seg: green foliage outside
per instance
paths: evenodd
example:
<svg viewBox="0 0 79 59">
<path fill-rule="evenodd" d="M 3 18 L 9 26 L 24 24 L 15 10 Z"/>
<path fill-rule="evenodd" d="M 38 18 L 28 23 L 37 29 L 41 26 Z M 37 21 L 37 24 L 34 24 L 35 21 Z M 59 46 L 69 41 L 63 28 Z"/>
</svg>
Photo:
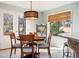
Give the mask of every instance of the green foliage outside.
<svg viewBox="0 0 79 59">
<path fill-rule="evenodd" d="M 63 31 L 59 31 L 59 26 L 60 28 L 61 24 L 60 22 L 51 22 L 50 25 L 50 31 L 53 35 L 57 35 Z"/>
</svg>

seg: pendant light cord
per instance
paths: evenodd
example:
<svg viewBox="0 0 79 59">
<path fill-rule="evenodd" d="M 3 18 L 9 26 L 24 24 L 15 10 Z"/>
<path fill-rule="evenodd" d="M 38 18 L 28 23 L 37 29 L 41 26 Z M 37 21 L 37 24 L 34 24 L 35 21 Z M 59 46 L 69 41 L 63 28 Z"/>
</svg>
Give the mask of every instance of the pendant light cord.
<svg viewBox="0 0 79 59">
<path fill-rule="evenodd" d="M 32 1 L 30 1 L 30 2 L 31 12 L 32 10 Z"/>
</svg>

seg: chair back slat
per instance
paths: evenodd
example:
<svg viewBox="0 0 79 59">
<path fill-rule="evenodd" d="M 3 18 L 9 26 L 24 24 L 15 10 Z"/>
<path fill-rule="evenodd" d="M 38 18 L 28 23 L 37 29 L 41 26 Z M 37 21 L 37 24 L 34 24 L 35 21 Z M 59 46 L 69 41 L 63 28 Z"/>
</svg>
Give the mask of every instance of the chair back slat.
<svg viewBox="0 0 79 59">
<path fill-rule="evenodd" d="M 12 32 L 10 35 L 11 40 L 12 39 L 13 39 L 17 38 L 15 37 L 15 33 Z"/>
<path fill-rule="evenodd" d="M 14 32 L 11 32 L 10 35 L 11 46 L 12 48 L 15 43 L 16 45 L 16 37 Z"/>
<path fill-rule="evenodd" d="M 23 45 L 28 43 L 24 43 L 27 41 L 32 43 L 32 47 L 31 45 L 32 51 L 32 57 L 34 57 L 34 50 L 33 43 L 34 35 L 24 35 L 20 34 L 19 36 L 20 36 L 21 48 L 21 56 L 22 58 L 24 54 L 23 53 Z"/>
</svg>

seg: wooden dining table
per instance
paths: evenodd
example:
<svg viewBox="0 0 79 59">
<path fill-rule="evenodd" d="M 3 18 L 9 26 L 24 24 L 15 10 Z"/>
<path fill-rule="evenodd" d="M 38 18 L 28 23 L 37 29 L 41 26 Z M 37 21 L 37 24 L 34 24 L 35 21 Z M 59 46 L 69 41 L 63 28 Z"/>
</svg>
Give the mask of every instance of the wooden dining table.
<svg viewBox="0 0 79 59">
<path fill-rule="evenodd" d="M 34 39 L 34 41 L 44 41 L 45 37 L 39 36 L 35 36 Z M 21 37 L 17 36 L 17 40 L 20 40 L 20 38 Z"/>
<path fill-rule="evenodd" d="M 40 54 L 38 51 L 38 47 L 39 43 L 37 42 L 44 41 L 45 37 L 39 36 L 35 36 L 34 39 L 35 43 L 36 41 L 37 46 L 37 50 L 36 54 Z M 20 37 L 18 36 L 17 35 L 17 40 L 19 40 L 20 42 Z"/>
</svg>

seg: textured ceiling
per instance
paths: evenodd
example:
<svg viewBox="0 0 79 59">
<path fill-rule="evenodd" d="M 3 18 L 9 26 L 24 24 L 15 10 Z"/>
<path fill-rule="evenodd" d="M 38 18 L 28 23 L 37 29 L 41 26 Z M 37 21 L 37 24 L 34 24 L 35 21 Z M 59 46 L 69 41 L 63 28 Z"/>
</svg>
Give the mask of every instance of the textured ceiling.
<svg viewBox="0 0 79 59">
<path fill-rule="evenodd" d="M 76 1 L 34 1 L 33 0 L 32 5 L 33 10 L 40 11 L 45 11 L 49 10 L 62 6 L 73 3 L 74 2 Z M 2 1 L 0 2 L 5 3 L 11 5 L 20 7 L 25 9 L 25 8 L 29 10 L 30 10 L 30 2 L 28 1 Z"/>
</svg>

